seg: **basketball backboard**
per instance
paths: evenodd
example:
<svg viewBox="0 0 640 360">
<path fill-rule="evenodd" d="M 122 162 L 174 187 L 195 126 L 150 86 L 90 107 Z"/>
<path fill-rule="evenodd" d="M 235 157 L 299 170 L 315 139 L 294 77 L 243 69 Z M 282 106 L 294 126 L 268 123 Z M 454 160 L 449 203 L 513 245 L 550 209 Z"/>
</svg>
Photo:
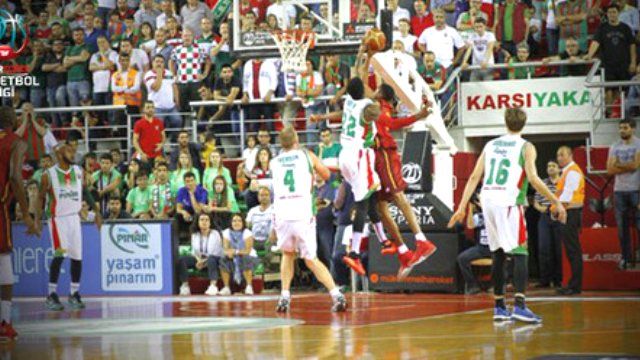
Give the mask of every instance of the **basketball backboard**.
<svg viewBox="0 0 640 360">
<path fill-rule="evenodd" d="M 233 19 L 231 47 L 234 56 L 241 59 L 252 58 L 281 57 L 278 49 L 270 33 L 276 23 L 280 30 L 295 28 L 306 30 L 310 27 L 316 34 L 315 47 L 309 51 L 309 54 L 321 55 L 347 53 L 356 53 L 362 38 L 367 31 L 374 27 L 380 28 L 380 16 L 376 17 L 380 9 L 384 9 L 384 0 L 277 0 L 266 8 L 250 7 L 253 2 L 246 0 L 233 0 Z M 314 20 L 310 23 L 302 20 L 305 14 Z"/>
</svg>

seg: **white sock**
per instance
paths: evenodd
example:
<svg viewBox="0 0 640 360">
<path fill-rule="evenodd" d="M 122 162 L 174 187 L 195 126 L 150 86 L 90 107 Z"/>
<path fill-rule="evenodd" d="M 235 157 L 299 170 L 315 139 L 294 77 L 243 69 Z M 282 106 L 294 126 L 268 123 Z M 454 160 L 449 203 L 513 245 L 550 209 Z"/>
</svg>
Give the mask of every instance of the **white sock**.
<svg viewBox="0 0 640 360">
<path fill-rule="evenodd" d="M 55 283 L 49 283 L 48 287 L 49 293 L 49 294 L 56 293 L 57 291 L 57 284 Z"/>
<path fill-rule="evenodd" d="M 360 248 L 361 244 L 362 234 L 361 232 L 353 232 L 352 240 L 351 245 L 351 251 L 355 252 L 356 254 L 360 254 Z"/>
<path fill-rule="evenodd" d="M 11 308 L 12 304 L 11 301 L 7 301 L 4 300 L 0 301 L 0 316 L 4 322 L 9 323 L 11 323 Z"/>
<path fill-rule="evenodd" d="M 79 291 L 80 284 L 78 283 L 71 283 L 70 288 L 70 294 L 72 295 Z"/>
<path fill-rule="evenodd" d="M 334 287 L 331 291 L 330 289 L 330 294 L 332 298 L 336 298 L 342 295 L 338 287 Z"/>
<path fill-rule="evenodd" d="M 426 236 L 421 232 L 415 234 L 415 240 L 418 241 L 427 241 Z"/>
<path fill-rule="evenodd" d="M 378 239 L 380 243 L 383 243 L 388 240 L 384 231 L 384 228 L 381 222 L 377 222 L 373 224 L 374 226 L 374 230 Z"/>
<path fill-rule="evenodd" d="M 290 291 L 288 290 L 282 290 L 281 292 L 281 296 L 284 298 L 290 298 L 291 296 Z"/>
<path fill-rule="evenodd" d="M 407 252 L 408 252 L 408 248 L 407 248 L 406 244 L 403 243 L 402 245 L 398 247 L 398 250 L 399 254 L 403 254 Z"/>
</svg>

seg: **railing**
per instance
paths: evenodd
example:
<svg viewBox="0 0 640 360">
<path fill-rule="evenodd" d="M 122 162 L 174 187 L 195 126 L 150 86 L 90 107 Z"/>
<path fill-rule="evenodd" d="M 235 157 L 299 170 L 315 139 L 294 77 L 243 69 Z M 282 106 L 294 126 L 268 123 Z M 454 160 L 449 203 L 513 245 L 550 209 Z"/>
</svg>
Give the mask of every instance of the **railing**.
<svg viewBox="0 0 640 360">
<path fill-rule="evenodd" d="M 253 105 L 267 104 L 264 100 L 251 100 L 247 102 L 240 100 L 235 100 L 231 103 L 224 101 L 215 100 L 197 101 L 191 101 L 189 104 L 193 110 L 193 113 L 197 113 L 196 108 L 201 107 L 224 106 L 239 106 L 239 120 L 216 120 L 213 124 L 228 125 L 238 124 L 239 130 L 239 135 L 221 133 L 221 134 L 216 133 L 216 137 L 239 136 L 239 144 L 232 147 L 239 147 L 240 151 L 244 150 L 247 133 L 246 129 L 247 125 L 254 124 L 260 125 L 280 122 L 284 123 L 301 121 L 306 120 L 301 118 L 285 119 L 247 119 L 244 106 Z M 292 102 L 303 103 L 303 98 L 295 97 L 290 100 L 283 98 L 272 98 L 268 104 L 280 104 Z M 333 95 L 322 95 L 314 98 L 316 103 L 321 102 L 325 102 L 325 111 L 328 106 L 328 101 L 332 99 Z M 299 130 L 298 133 L 304 135 L 318 133 L 317 129 L 307 129 L 303 130 Z M 318 142 L 303 142 L 301 139 L 301 145 L 310 146 L 316 145 Z M 200 121 L 196 125 L 212 124 L 211 122 Z M 335 127 L 327 121 L 327 127 Z M 198 126 L 194 126 L 196 129 Z"/>
</svg>

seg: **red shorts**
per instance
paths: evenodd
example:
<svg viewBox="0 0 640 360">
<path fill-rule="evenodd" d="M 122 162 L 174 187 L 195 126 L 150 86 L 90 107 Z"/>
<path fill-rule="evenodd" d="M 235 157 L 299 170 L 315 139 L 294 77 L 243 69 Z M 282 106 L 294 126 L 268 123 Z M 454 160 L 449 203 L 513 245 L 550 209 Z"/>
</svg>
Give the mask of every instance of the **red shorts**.
<svg viewBox="0 0 640 360">
<path fill-rule="evenodd" d="M 380 178 L 381 184 L 381 188 L 376 195 L 379 200 L 390 202 L 393 201 L 393 195 L 405 190 L 407 186 L 402 176 L 402 164 L 400 158 L 396 149 L 391 149 L 379 148 L 375 150 L 375 169 Z"/>
<path fill-rule="evenodd" d="M 0 203 L 0 254 L 8 253 L 12 251 L 11 227 L 11 223 L 9 215 L 9 203 Z"/>
</svg>

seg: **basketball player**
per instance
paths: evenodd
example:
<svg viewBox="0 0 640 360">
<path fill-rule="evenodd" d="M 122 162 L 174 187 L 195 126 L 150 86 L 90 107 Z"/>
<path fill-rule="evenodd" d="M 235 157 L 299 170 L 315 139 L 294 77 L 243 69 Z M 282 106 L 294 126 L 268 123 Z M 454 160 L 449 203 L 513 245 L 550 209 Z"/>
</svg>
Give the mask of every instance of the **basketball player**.
<svg viewBox="0 0 640 360">
<path fill-rule="evenodd" d="M 397 144 L 390 131 L 396 130 L 409 126 L 418 120 L 425 118 L 431 110 L 425 106 L 412 116 L 401 118 L 392 118 L 393 107 L 392 103 L 395 97 L 395 90 L 389 84 L 381 84 L 375 96 L 381 107 L 381 114 L 376 121 L 378 131 L 375 144 L 375 168 L 380 177 L 382 188 L 376 193 L 378 208 L 383 224 L 390 233 L 393 241 L 389 240 L 383 244 L 382 254 L 393 254 L 397 252 L 399 261 L 401 265 L 399 270 L 398 277 L 403 278 L 407 276 L 415 266 L 424 261 L 437 250 L 436 246 L 428 240 L 421 230 L 415 214 L 404 193 L 407 186 L 402 177 L 402 164 L 397 149 Z M 404 242 L 398 226 L 391 216 L 389 209 L 389 202 L 394 202 L 404 215 L 416 241 L 416 249 L 414 253 L 409 250 Z"/>
<path fill-rule="evenodd" d="M 536 157 L 536 149 L 532 144 L 521 138 L 521 132 L 526 122 L 526 114 L 521 108 L 512 108 L 505 111 L 507 134 L 493 140 L 486 145 L 478 160 L 464 191 L 462 198 L 448 225 L 450 228 L 464 220 L 467 204 L 484 172 L 481 194 L 483 213 L 490 249 L 492 253 L 492 276 L 495 300 L 493 321 L 502 321 L 514 319 L 530 323 L 539 323 L 543 320 L 526 307 L 525 296 L 528 275 L 527 262 L 527 236 L 523 205 L 526 204 L 528 180 L 536 190 L 552 202 L 558 209 L 556 215 L 559 220 L 564 223 L 567 215 L 559 200 L 547 187 L 538 176 L 535 163 Z M 505 260 L 508 253 L 513 259 L 514 265 L 515 305 L 512 313 L 506 309 L 504 294 L 505 287 L 504 268 Z"/>
<path fill-rule="evenodd" d="M 79 292 L 82 264 L 82 239 L 80 218 L 78 214 L 82 206 L 83 198 L 96 213 L 95 222 L 99 230 L 102 223 L 100 212 L 90 194 L 83 186 L 83 175 L 82 170 L 79 166 L 73 165 L 74 149 L 64 142 L 55 148 L 58 163 L 42 174 L 39 200 L 42 205 L 46 198 L 46 214 L 54 252 L 54 257 L 50 266 L 50 276 L 46 306 L 49 310 L 60 311 L 64 309 L 57 293 L 57 285 L 63 258 L 69 256 L 71 263 L 70 269 L 71 277 L 70 295 L 68 299 L 69 304 L 72 309 L 81 309 L 85 306 L 81 299 Z M 39 205 L 38 212 L 43 208 Z"/>
<path fill-rule="evenodd" d="M 0 326 L 0 340 L 15 340 L 18 334 L 13 328 L 11 322 L 11 309 L 13 277 L 11 258 L 12 247 L 11 224 L 9 217 L 9 206 L 14 194 L 21 209 L 28 209 L 28 204 L 22 177 L 22 168 L 27 148 L 27 144 L 12 132 L 17 121 L 14 108 L 3 106 L 0 110 L 0 290 L 1 294 L 0 309 L 0 315 L 2 319 Z M 23 220 L 27 227 L 27 234 L 38 234 L 37 227 L 28 212 L 23 210 Z"/>
<path fill-rule="evenodd" d="M 313 194 L 314 172 L 326 181 L 330 176 L 330 170 L 312 153 L 300 148 L 296 131 L 289 125 L 282 130 L 279 137 L 281 145 L 283 151 L 270 162 L 274 195 L 274 229 L 271 233 L 271 238 L 276 237 L 278 241 L 276 247 L 282 250 L 281 273 L 282 293 L 276 308 L 277 312 L 288 312 L 291 300 L 290 287 L 294 272 L 294 263 L 296 250 L 316 277 L 330 292 L 333 302 L 332 312 L 341 312 L 346 310 L 346 299 L 334 282 L 330 273 L 323 263 L 317 257 L 316 223 L 315 216 L 315 200 Z"/>
<path fill-rule="evenodd" d="M 360 259 L 360 245 L 365 222 L 368 215 L 379 241 L 383 243 L 388 241 L 377 208 L 374 193 L 380 189 L 380 179 L 374 169 L 375 155 L 372 148 L 376 132 L 376 121 L 380 115 L 380 106 L 370 98 L 365 97 L 365 86 L 363 81 L 359 76 L 350 80 L 347 86 L 347 93 L 342 110 L 328 114 L 316 115 L 310 118 L 312 122 L 341 117 L 342 121 L 341 141 L 342 149 L 339 155 L 339 165 L 342 176 L 351 186 L 354 197 L 355 216 L 353 222 L 353 234 L 350 252 L 343 259 L 346 265 L 362 276 L 366 274 Z"/>
</svg>

